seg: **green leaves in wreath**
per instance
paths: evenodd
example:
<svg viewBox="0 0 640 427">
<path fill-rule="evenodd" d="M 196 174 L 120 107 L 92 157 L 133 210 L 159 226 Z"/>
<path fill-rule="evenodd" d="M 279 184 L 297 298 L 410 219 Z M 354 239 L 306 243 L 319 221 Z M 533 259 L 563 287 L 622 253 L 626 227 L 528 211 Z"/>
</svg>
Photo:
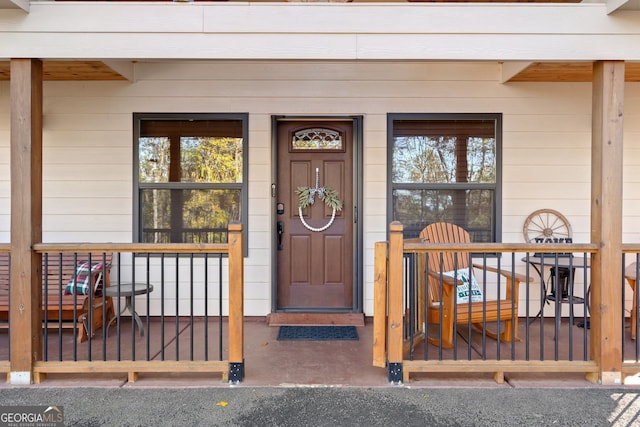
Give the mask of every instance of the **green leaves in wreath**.
<svg viewBox="0 0 640 427">
<path fill-rule="evenodd" d="M 316 193 L 320 199 L 324 201 L 325 205 L 337 211 L 341 211 L 344 203 L 340 199 L 337 191 L 329 187 L 323 187 L 311 189 L 310 187 L 297 187 L 296 192 L 299 198 L 299 207 L 303 209 L 313 203 Z"/>
</svg>

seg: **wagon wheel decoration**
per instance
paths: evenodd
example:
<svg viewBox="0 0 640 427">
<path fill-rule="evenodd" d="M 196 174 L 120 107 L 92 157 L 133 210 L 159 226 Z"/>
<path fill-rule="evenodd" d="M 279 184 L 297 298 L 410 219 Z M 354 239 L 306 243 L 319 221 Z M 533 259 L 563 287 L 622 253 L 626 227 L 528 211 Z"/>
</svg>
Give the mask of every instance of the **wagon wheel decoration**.
<svg viewBox="0 0 640 427">
<path fill-rule="evenodd" d="M 550 209 L 541 209 L 535 211 L 528 216 L 524 224 L 523 231 L 525 241 L 529 243 L 534 243 L 536 238 L 549 239 L 564 239 L 572 237 L 572 229 L 567 219 L 560 212 Z"/>
<path fill-rule="evenodd" d="M 315 187 L 297 187 L 296 192 L 299 198 L 299 204 L 298 211 L 299 217 L 303 225 L 309 230 L 315 232 L 321 232 L 329 228 L 335 220 L 336 211 L 341 211 L 344 203 L 340 199 L 337 191 L 329 187 L 319 187 L 319 169 L 316 167 Z M 305 221 L 302 210 L 308 206 L 314 204 L 316 194 L 328 207 L 332 208 L 332 215 L 330 221 L 325 225 L 321 227 L 312 227 Z"/>
</svg>

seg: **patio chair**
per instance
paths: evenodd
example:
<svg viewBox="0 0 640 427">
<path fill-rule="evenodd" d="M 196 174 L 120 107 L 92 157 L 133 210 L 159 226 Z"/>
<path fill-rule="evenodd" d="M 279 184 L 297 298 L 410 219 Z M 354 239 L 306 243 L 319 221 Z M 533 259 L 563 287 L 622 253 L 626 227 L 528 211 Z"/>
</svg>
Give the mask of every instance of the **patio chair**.
<svg viewBox="0 0 640 427">
<path fill-rule="evenodd" d="M 636 273 L 637 267 L 636 262 L 634 262 L 627 266 L 625 270 L 625 277 L 631 288 L 633 292 L 633 303 L 631 311 L 630 319 L 631 323 L 630 327 L 631 331 L 631 339 L 634 340 L 636 339 L 637 320 L 637 311 L 636 302 L 637 298 L 636 293 L 636 280 L 637 282 Z"/>
<path fill-rule="evenodd" d="M 517 336 L 518 324 L 518 303 L 520 282 L 527 282 L 526 276 L 511 272 L 511 269 L 499 269 L 489 266 L 472 265 L 470 269 L 470 252 L 445 252 L 439 253 L 429 253 L 427 265 L 428 286 L 427 295 L 428 306 L 426 310 L 427 324 L 440 324 L 442 330 L 440 339 L 427 337 L 429 343 L 446 348 L 452 348 L 454 344 L 454 336 L 457 324 L 472 324 L 475 328 L 486 331 L 487 336 L 504 342 L 521 341 Z M 430 224 L 421 231 L 420 238 L 427 243 L 470 243 L 469 233 L 461 227 L 450 223 L 439 222 Z M 490 300 L 481 295 L 483 288 L 482 284 L 476 285 L 475 277 L 498 280 L 502 278 L 501 288 L 506 290 L 503 298 Z M 505 324 L 497 333 L 486 328 L 487 322 L 501 322 Z M 465 290 L 467 297 L 473 302 L 464 302 L 459 299 L 459 290 Z M 473 274 L 478 269 L 497 274 Z M 471 269 L 471 277 L 467 277 Z M 474 293 L 474 285 L 478 286 Z"/>
<path fill-rule="evenodd" d="M 45 326 L 52 328 L 77 328 L 77 339 L 78 343 L 86 341 L 89 335 L 94 336 L 96 330 L 102 327 L 102 321 L 103 317 L 108 320 L 114 316 L 114 311 L 112 297 L 107 296 L 103 304 L 103 290 L 110 285 L 109 274 L 112 257 L 112 253 L 107 253 L 104 257 L 99 253 L 89 255 L 89 253 L 52 253 L 43 258 L 42 270 L 43 280 L 42 307 L 42 318 L 45 322 Z M 0 251 L 0 327 L 8 327 L 9 309 L 9 253 Z M 93 264 L 89 267 L 89 258 Z"/>
</svg>

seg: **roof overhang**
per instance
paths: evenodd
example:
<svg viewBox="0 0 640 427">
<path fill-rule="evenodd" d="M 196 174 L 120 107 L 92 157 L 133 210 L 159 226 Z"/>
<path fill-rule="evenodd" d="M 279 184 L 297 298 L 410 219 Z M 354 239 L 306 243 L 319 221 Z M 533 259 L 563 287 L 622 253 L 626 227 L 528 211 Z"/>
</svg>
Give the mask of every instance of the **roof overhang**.
<svg viewBox="0 0 640 427">
<path fill-rule="evenodd" d="M 626 61 L 626 81 L 639 81 L 640 47 L 640 11 L 635 8 L 640 0 L 612 0 L 608 3 L 447 3 L 428 2 L 396 3 L 326 3 L 198 2 L 186 3 L 162 2 L 66 2 L 40 1 L 31 3 L 29 14 L 17 7 L 0 9 L 0 79 L 9 79 L 9 58 L 38 58 L 43 60 L 46 80 L 101 80 L 134 79 L 135 61 L 249 60 L 254 61 L 386 61 L 491 62 L 502 64 L 502 81 L 590 81 L 593 62 L 603 60 Z M 614 1 L 622 1 L 614 14 L 608 13 Z M 3 5 L 17 5 L 17 0 L 0 0 Z"/>
<path fill-rule="evenodd" d="M 608 13 L 612 13 L 619 10 L 633 10 L 637 11 L 640 10 L 640 0 L 607 0 L 607 9 Z"/>
<path fill-rule="evenodd" d="M 591 82 L 593 75 L 593 62 L 532 62 L 523 64 L 513 73 L 505 74 L 504 70 L 506 63 L 503 63 L 503 82 Z M 625 82 L 640 82 L 640 62 L 627 62 L 625 65 Z"/>
<path fill-rule="evenodd" d="M 48 81 L 101 81 L 124 80 L 135 81 L 134 62 L 120 61 L 74 61 L 44 60 L 43 65 L 43 80 Z M 524 62 L 508 63 L 502 62 L 502 75 L 500 79 L 502 83 L 513 82 L 592 82 L 593 62 Z M 640 62 L 627 62 L 625 69 L 625 82 L 640 82 Z M 10 80 L 10 61 L 0 61 L 0 80 Z"/>
</svg>

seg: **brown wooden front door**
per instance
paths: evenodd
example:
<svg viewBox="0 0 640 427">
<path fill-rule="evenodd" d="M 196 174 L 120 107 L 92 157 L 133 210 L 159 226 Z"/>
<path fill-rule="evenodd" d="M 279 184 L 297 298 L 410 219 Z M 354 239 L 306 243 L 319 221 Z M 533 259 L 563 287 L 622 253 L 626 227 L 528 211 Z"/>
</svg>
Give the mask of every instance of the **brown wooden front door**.
<svg viewBox="0 0 640 427">
<path fill-rule="evenodd" d="M 277 310 L 305 309 L 323 311 L 351 309 L 354 301 L 353 262 L 353 121 L 284 121 L 278 123 L 277 142 L 278 163 L 277 184 L 277 283 Z M 301 210 L 302 220 L 299 215 L 299 195 L 295 192 L 299 187 L 325 189 L 324 201 L 317 192 L 313 198 L 314 202 Z M 327 204 L 331 198 L 326 190 L 334 189 L 342 203 L 342 210 L 336 212 L 332 222 L 333 209 Z"/>
</svg>

